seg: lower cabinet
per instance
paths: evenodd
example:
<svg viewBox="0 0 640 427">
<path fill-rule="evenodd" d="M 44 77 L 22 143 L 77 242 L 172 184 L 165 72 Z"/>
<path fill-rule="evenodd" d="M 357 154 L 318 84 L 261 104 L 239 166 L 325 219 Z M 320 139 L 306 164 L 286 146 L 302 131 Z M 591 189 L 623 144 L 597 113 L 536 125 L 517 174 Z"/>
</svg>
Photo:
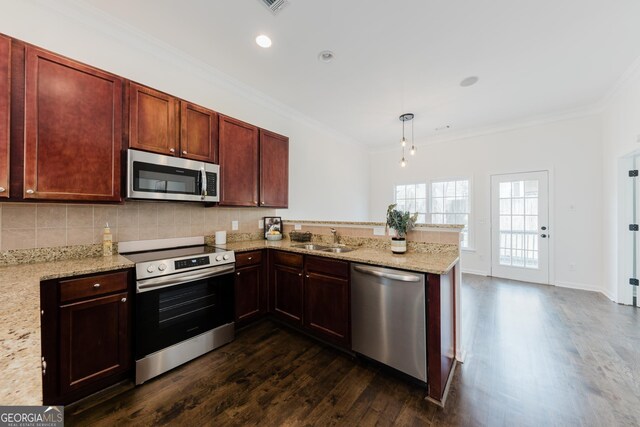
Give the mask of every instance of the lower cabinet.
<svg viewBox="0 0 640 427">
<path fill-rule="evenodd" d="M 267 311 L 267 296 L 262 251 L 252 251 L 254 252 L 240 253 L 236 254 L 235 300 L 235 319 L 236 327 L 242 327 L 262 317 Z"/>
<path fill-rule="evenodd" d="M 305 263 L 304 301 L 304 327 L 315 335 L 323 339 L 345 347 L 350 347 L 350 301 L 349 266 L 347 262 L 332 260 L 319 257 L 307 256 Z"/>
<path fill-rule="evenodd" d="M 303 322 L 303 285 L 304 281 L 303 260 L 303 255 L 274 251 L 272 254 L 272 260 L 270 276 L 270 305 L 272 313 L 277 317 L 286 322 L 298 326 L 302 326 Z"/>
<path fill-rule="evenodd" d="M 41 282 L 42 335 L 43 401 L 45 405 L 70 403 L 128 377 L 132 366 L 131 339 L 131 294 L 129 270 L 76 278 Z"/>
</svg>

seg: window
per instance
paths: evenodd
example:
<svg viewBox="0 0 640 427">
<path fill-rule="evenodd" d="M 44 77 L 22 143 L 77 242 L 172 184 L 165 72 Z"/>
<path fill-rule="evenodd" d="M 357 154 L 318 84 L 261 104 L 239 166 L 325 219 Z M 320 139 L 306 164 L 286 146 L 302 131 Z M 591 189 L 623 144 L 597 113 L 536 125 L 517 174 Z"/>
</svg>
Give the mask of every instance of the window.
<svg viewBox="0 0 640 427">
<path fill-rule="evenodd" d="M 462 232 L 461 247 L 466 248 L 470 247 L 469 220 L 470 213 L 469 180 L 451 180 L 449 181 L 432 181 L 431 186 L 430 203 L 431 223 L 436 224 L 462 224 L 465 226 Z"/>
<path fill-rule="evenodd" d="M 397 205 L 397 209 L 403 211 L 408 211 L 412 214 L 416 212 L 418 213 L 417 223 L 426 223 L 427 215 L 427 206 L 426 183 L 419 184 L 397 185 L 395 188 L 395 202 Z"/>
</svg>

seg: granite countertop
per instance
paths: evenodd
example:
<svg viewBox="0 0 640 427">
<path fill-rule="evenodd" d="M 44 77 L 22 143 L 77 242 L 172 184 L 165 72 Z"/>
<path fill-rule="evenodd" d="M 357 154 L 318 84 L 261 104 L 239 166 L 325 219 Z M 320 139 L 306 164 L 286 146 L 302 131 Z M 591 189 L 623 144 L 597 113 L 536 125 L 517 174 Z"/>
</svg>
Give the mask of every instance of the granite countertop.
<svg viewBox="0 0 640 427">
<path fill-rule="evenodd" d="M 16 265 L 0 267 L 0 291 L 2 298 L 0 305 L 0 374 L 2 381 L 0 388 L 0 405 L 42 405 L 41 345 L 40 332 L 40 281 L 110 271 L 133 267 L 133 263 L 120 255 L 110 257 L 90 258 Z"/>
<path fill-rule="evenodd" d="M 315 250 L 307 250 L 291 246 L 302 243 L 288 240 L 275 241 L 259 240 L 237 242 L 224 245 L 215 245 L 239 252 L 270 248 L 337 259 L 346 261 L 355 262 L 434 274 L 447 274 L 459 260 L 459 255 L 458 251 L 426 252 L 408 252 L 402 255 L 395 255 L 388 248 L 356 247 L 351 252 L 339 253 L 326 252 Z"/>
</svg>

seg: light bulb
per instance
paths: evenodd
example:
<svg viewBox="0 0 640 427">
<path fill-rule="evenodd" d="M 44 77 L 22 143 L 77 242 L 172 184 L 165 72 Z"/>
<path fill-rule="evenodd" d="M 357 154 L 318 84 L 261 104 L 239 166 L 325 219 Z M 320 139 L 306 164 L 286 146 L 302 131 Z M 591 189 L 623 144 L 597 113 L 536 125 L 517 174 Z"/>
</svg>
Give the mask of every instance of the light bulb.
<svg viewBox="0 0 640 427">
<path fill-rule="evenodd" d="M 415 155 L 416 151 L 416 150 L 415 146 L 412 146 L 410 150 L 410 155 L 413 155 L 411 156 Z"/>
<path fill-rule="evenodd" d="M 404 167 L 406 166 L 406 162 L 404 157 L 403 157 L 400 164 L 402 166 L 400 167 Z"/>
<path fill-rule="evenodd" d="M 406 139 L 403 137 L 401 141 L 402 148 L 403 147 L 407 146 L 406 145 Z"/>
</svg>

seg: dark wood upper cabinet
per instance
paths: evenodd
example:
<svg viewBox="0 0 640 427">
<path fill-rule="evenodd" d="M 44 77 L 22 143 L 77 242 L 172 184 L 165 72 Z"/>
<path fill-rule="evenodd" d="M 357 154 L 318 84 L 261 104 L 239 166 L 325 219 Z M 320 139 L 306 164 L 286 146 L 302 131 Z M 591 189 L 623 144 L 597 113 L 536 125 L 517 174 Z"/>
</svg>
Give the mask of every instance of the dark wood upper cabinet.
<svg viewBox="0 0 640 427">
<path fill-rule="evenodd" d="M 284 208 L 288 208 L 288 183 L 289 141 L 287 137 L 268 131 L 260 129 L 260 207 Z"/>
<path fill-rule="evenodd" d="M 181 111 L 180 120 L 181 124 L 180 153 L 181 157 L 209 162 L 213 163 L 217 163 L 218 136 L 218 120 L 217 113 L 194 104 L 185 101 L 181 101 Z"/>
<path fill-rule="evenodd" d="M 220 205 L 233 206 L 258 206 L 258 166 L 259 153 L 258 128 L 254 126 L 220 114 L 219 119 L 219 140 L 220 182 L 221 193 L 220 198 Z"/>
<path fill-rule="evenodd" d="M 175 97 L 153 89 L 133 83 L 129 83 L 129 147 L 166 155 L 176 155 L 179 148 L 179 130 L 177 124 L 177 117 L 179 101 Z"/>
<path fill-rule="evenodd" d="M 0 35 L 0 198 L 8 198 L 10 186 L 9 181 L 10 137 L 10 118 L 11 76 L 10 70 L 11 58 L 11 39 Z"/>
<path fill-rule="evenodd" d="M 31 46 L 26 47 L 24 170 L 24 198 L 33 199 L 103 201 L 120 201 L 120 153 L 122 146 L 122 115 L 123 79 L 116 76 Z"/>
</svg>

